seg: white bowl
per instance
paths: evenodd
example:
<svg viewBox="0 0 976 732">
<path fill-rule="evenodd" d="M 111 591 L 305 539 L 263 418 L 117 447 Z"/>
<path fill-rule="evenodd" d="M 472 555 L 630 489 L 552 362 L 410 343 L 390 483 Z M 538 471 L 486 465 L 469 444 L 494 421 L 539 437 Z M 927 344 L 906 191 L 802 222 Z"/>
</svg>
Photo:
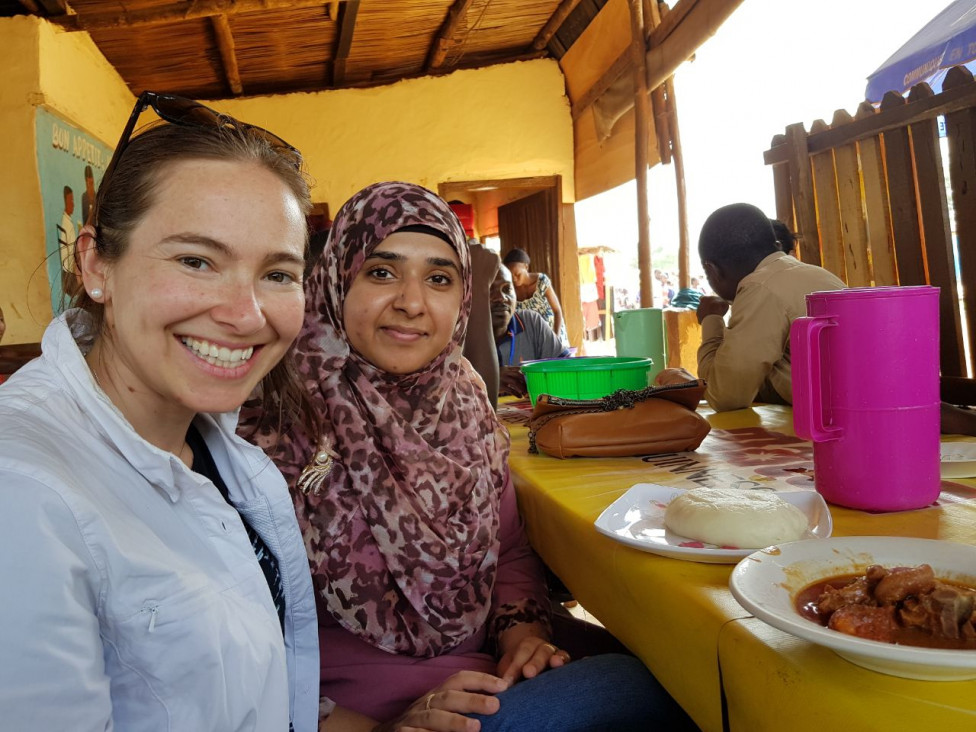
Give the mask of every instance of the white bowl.
<svg viewBox="0 0 976 732">
<path fill-rule="evenodd" d="M 930 564 L 938 577 L 976 588 L 976 546 L 924 539 L 887 537 L 835 537 L 827 539 L 802 541 L 767 547 L 748 556 L 734 568 L 730 581 L 730 588 L 737 601 L 749 612 L 772 626 L 806 640 L 830 648 L 850 662 L 878 672 L 906 678 L 929 680 L 960 680 L 976 678 L 976 650 L 944 650 L 899 645 L 859 638 L 826 628 L 800 615 L 793 604 L 797 592 L 812 584 L 834 576 L 861 573 L 870 565 L 877 564 L 887 567 Z"/>
</svg>

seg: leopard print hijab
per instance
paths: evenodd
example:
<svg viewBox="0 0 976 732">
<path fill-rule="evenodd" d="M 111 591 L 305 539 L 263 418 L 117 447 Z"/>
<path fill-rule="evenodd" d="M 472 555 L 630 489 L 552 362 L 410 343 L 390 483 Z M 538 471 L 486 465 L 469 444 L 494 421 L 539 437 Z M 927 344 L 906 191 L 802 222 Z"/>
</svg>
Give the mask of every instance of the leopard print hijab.
<svg viewBox="0 0 976 732">
<path fill-rule="evenodd" d="M 471 303 L 471 261 L 461 225 L 446 203 L 429 190 L 407 183 L 378 183 L 358 192 L 338 213 L 327 244 L 306 285 L 306 318 L 296 346 L 297 365 L 324 426 L 322 438 L 314 444 L 299 429 L 250 436 L 269 452 L 291 486 L 321 604 L 344 628 L 385 651 L 417 656 L 436 656 L 463 642 L 483 626 L 488 615 L 498 556 L 499 497 L 507 468 L 509 439 L 490 406 L 481 379 L 461 354 Z M 447 236 L 460 261 L 463 284 L 462 304 L 451 342 L 429 365 L 409 375 L 395 375 L 380 370 L 350 349 L 342 320 L 344 298 L 365 259 L 388 235 L 410 225 L 425 225 Z"/>
</svg>

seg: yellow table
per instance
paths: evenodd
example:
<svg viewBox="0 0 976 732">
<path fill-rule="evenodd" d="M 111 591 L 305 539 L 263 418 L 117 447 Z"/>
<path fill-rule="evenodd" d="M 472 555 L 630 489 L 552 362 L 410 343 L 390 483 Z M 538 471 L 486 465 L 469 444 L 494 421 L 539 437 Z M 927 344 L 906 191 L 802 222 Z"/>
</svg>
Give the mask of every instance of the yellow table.
<svg viewBox="0 0 976 732">
<path fill-rule="evenodd" d="M 509 423 L 512 440 L 511 466 L 527 531 L 533 546 L 579 601 L 643 660 L 704 731 L 758 732 L 762 730 L 855 730 L 928 728 L 940 722 L 946 730 L 976 729 L 976 682 L 929 682 L 906 680 L 864 670 L 819 647 L 767 626 L 744 610 L 727 591 L 732 565 L 715 565 L 676 560 L 639 551 L 599 534 L 592 524 L 599 514 L 635 482 L 676 483 L 676 476 L 637 458 L 583 458 L 564 460 L 527 453 L 527 428 Z M 912 512 L 873 514 L 831 506 L 835 535 L 883 535 L 934 538 L 976 544 L 976 482 L 962 481 L 948 489 L 936 506 Z M 762 446 L 762 436 L 777 432 L 786 443 L 793 434 L 790 408 L 758 405 L 751 409 L 714 415 L 703 409 L 715 429 L 699 451 L 706 460 L 737 440 L 756 444 L 754 465 L 762 466 L 765 452 L 810 450 L 809 444 L 794 439 L 792 444 Z"/>
</svg>

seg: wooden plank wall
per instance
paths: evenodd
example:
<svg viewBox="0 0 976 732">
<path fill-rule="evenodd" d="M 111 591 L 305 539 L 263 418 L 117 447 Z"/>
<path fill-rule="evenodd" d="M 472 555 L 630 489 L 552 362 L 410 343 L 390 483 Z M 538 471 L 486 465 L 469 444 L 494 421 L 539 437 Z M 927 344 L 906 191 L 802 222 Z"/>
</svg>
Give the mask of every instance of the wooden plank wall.
<svg viewBox="0 0 976 732">
<path fill-rule="evenodd" d="M 853 116 L 839 109 L 828 124 L 818 119 L 807 133 L 802 124 L 788 125 L 784 134 L 775 136 L 764 160 L 773 167 L 777 218 L 792 223 L 799 236 L 799 258 L 828 268 L 852 287 L 929 284 L 940 288 L 940 344 L 943 381 L 959 388 L 944 397 L 952 401 L 974 403 L 976 383 L 967 377 L 976 370 L 976 236 L 976 81 L 963 67 L 951 70 L 942 93 L 935 95 L 925 83 L 914 87 L 906 98 L 894 92 L 887 94 L 878 108 L 864 102 Z M 945 139 L 939 139 L 939 116 L 945 117 Z M 964 348 L 964 331 L 970 345 L 969 357 Z M 969 397 L 951 399 L 965 392 Z"/>
<path fill-rule="evenodd" d="M 634 179 L 635 161 L 635 114 L 632 108 L 616 123 L 609 137 L 604 140 L 599 139 L 594 120 L 594 109 L 586 108 L 574 122 L 575 189 L 577 201 L 593 196 Z M 566 79 L 567 93 L 571 103 L 577 104 L 629 46 L 631 42 L 628 0 L 609 0 L 595 18 L 559 62 Z M 656 134 L 652 123 L 648 131 L 650 166 L 660 161 Z M 629 81 L 631 72 L 627 71 L 623 76 Z"/>
</svg>

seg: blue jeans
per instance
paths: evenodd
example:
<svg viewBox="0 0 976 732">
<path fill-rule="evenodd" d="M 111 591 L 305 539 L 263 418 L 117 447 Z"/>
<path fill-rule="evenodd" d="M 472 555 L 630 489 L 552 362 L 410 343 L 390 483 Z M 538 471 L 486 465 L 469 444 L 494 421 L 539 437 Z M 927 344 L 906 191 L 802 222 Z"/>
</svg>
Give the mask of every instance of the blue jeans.
<svg viewBox="0 0 976 732">
<path fill-rule="evenodd" d="M 556 669 L 551 669 L 532 679 L 522 681 L 498 695 L 501 708 L 493 716 L 471 715 L 481 722 L 481 732 L 633 732 L 698 730 L 692 721 L 637 658 L 620 654 L 604 654 L 578 660 Z"/>
</svg>

